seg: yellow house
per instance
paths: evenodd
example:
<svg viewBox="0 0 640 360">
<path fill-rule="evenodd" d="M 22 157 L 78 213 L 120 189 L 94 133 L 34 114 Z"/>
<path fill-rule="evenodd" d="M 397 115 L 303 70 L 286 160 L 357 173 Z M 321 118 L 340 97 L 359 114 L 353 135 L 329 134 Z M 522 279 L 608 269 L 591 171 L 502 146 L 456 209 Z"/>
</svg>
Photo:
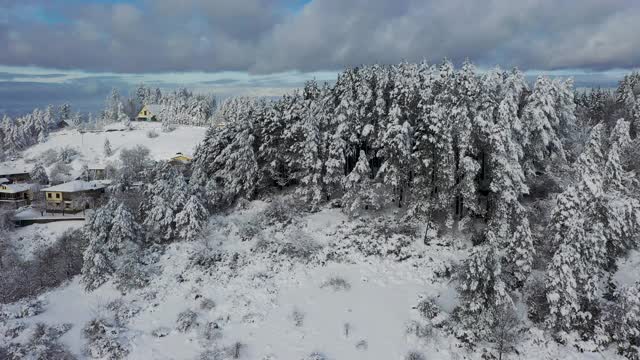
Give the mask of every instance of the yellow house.
<svg viewBox="0 0 640 360">
<path fill-rule="evenodd" d="M 4 184 L 0 185 L 0 203 L 11 203 L 16 205 L 16 206 L 30 203 L 33 198 L 32 189 L 34 185 L 22 183 L 20 184 Z"/>
<path fill-rule="evenodd" d="M 136 120 L 141 121 L 159 121 L 159 116 L 163 109 L 163 105 L 155 104 L 148 104 L 143 107 L 136 118 Z"/>
<path fill-rule="evenodd" d="M 45 193 L 46 208 L 48 212 L 55 211 L 62 211 L 75 212 L 95 207 L 97 201 L 105 194 L 105 189 L 111 182 L 98 180 L 91 181 L 76 180 L 40 190 Z"/>
</svg>

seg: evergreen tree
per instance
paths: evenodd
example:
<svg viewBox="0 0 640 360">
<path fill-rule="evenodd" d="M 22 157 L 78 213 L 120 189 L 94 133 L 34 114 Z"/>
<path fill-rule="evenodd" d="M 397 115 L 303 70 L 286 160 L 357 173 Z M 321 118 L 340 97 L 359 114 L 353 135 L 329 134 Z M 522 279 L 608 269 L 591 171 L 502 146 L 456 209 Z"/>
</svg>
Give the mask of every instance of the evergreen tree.
<svg viewBox="0 0 640 360">
<path fill-rule="evenodd" d="M 364 151 L 360 151 L 359 159 L 351 173 L 345 179 L 345 193 L 342 198 L 342 209 L 348 214 L 353 215 L 357 215 L 360 210 L 367 209 L 379 209 L 381 202 L 377 193 L 378 189 L 370 178 L 371 171 L 368 159 Z"/>
<path fill-rule="evenodd" d="M 405 189 L 408 183 L 411 157 L 412 141 L 412 129 L 408 122 L 401 123 L 400 114 L 400 107 L 395 103 L 390 110 L 390 121 L 383 136 L 382 143 L 383 147 L 379 152 L 378 156 L 384 159 L 377 176 L 381 178 L 384 184 L 388 186 L 392 192 L 392 197 L 397 203 L 398 207 L 402 206 L 403 197 L 405 194 Z"/>
<path fill-rule="evenodd" d="M 105 139 L 103 147 L 104 149 L 104 154 L 106 157 L 110 157 L 113 153 L 110 142 L 108 139 Z"/>
<path fill-rule="evenodd" d="M 38 184 L 43 185 L 49 184 L 49 179 L 47 173 L 42 164 L 42 163 L 38 162 L 31 171 L 30 176 L 32 180 L 33 181 Z"/>
<path fill-rule="evenodd" d="M 183 209 L 176 217 L 176 226 L 179 230 L 180 238 L 188 241 L 196 239 L 200 234 L 205 226 L 208 215 L 208 212 L 197 195 L 191 195 L 188 200 Z"/>
</svg>

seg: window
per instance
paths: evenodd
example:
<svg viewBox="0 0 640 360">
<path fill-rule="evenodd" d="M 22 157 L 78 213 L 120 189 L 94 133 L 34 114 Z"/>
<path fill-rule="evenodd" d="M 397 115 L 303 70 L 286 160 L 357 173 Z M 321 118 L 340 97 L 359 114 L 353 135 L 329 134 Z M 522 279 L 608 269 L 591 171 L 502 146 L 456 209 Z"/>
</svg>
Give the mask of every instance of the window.
<svg viewBox="0 0 640 360">
<path fill-rule="evenodd" d="M 56 199 L 60 199 L 61 195 L 60 197 L 60 193 L 56 193 L 55 195 Z"/>
<path fill-rule="evenodd" d="M 52 198 L 52 194 L 51 193 L 47 193 L 47 198 L 50 199 Z"/>
</svg>

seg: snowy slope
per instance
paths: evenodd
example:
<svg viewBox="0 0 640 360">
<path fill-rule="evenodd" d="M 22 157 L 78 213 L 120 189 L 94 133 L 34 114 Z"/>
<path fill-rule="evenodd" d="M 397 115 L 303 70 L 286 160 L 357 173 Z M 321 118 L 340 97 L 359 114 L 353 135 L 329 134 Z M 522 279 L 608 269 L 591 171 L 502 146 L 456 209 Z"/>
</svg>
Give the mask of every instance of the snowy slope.
<svg viewBox="0 0 640 360">
<path fill-rule="evenodd" d="M 467 351 L 459 341 L 435 327 L 425 336 L 417 336 L 414 329 L 426 323 L 415 308 L 421 299 L 432 298 L 440 310 L 439 321 L 446 321 L 458 301 L 455 286 L 443 272 L 466 256 L 466 249 L 451 246 L 425 245 L 416 238 L 407 247 L 408 258 L 398 261 L 392 257 L 366 256 L 352 246 L 342 248 L 345 234 L 358 233 L 358 221 L 349 220 L 337 209 L 325 209 L 315 214 L 303 214 L 285 223 L 268 224 L 262 221 L 270 205 L 255 200 L 243 210 L 212 217 L 206 238 L 199 241 L 171 244 L 157 262 L 159 273 L 146 288 L 120 294 L 109 282 L 95 292 L 85 293 L 77 278 L 70 283 L 39 297 L 46 304 L 44 313 L 19 320 L 30 324 L 41 322 L 52 325 L 70 323 L 73 327 L 59 340 L 78 356 L 85 359 L 86 340 L 82 335 L 82 329 L 91 319 L 124 317 L 126 323 L 117 338 L 129 350 L 128 359 L 200 359 L 230 359 L 220 355 L 220 351 L 231 351 L 240 343 L 240 359 L 253 360 L 359 359 L 376 360 L 402 360 L 411 351 L 422 353 L 429 359 L 481 359 L 482 343 L 475 352 Z M 509 357 L 523 359 L 618 359 L 614 353 L 586 354 L 546 339 L 542 333 L 534 331 L 523 334 L 519 354 Z M 315 244 L 313 255 L 300 257 L 281 251 L 287 242 L 302 239 Z M 190 310 L 194 321 L 183 331 L 178 329 L 177 318 Z M 254 231 L 246 231 L 250 224 L 263 224 Z M 325 357 L 308 357 L 315 353 Z"/>
</svg>

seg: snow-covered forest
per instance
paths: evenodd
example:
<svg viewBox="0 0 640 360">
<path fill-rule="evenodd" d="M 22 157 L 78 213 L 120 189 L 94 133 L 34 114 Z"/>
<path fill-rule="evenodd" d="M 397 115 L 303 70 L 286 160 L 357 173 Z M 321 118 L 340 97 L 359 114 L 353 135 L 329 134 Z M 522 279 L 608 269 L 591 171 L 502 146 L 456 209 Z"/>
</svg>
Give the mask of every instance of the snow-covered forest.
<svg viewBox="0 0 640 360">
<path fill-rule="evenodd" d="M 167 95 L 141 85 L 129 99 L 113 92 L 99 118 L 106 123 L 130 122 L 145 104 L 164 104 L 163 126 L 209 125 L 187 168 L 178 168 L 165 161 L 154 161 L 144 149 L 120 150 L 121 168 L 113 173 L 104 205 L 88 213 L 85 224 L 54 235 L 56 239 L 27 258 L 16 253 L 11 242 L 19 230 L 7 230 L 0 248 L 0 358 L 90 358 L 301 359 L 431 359 L 582 358 L 585 354 L 634 359 L 640 358 L 640 275 L 638 271 L 640 236 L 640 161 L 640 73 L 626 75 L 616 90 L 575 91 L 572 80 L 541 76 L 530 85 L 521 71 L 495 69 L 479 73 L 470 61 L 457 68 L 447 60 L 437 65 L 403 62 L 396 65 L 371 65 L 343 70 L 334 85 L 307 82 L 303 88 L 277 99 L 231 98 L 216 105 L 214 98 L 180 90 Z M 2 136 L 5 153 L 15 153 L 35 143 L 47 141 L 48 134 L 72 116 L 50 107 L 18 119 L 3 121 Z M 55 315 L 71 297 L 85 298 L 70 321 Z M 72 126 L 93 123 L 85 118 Z"/>
</svg>

